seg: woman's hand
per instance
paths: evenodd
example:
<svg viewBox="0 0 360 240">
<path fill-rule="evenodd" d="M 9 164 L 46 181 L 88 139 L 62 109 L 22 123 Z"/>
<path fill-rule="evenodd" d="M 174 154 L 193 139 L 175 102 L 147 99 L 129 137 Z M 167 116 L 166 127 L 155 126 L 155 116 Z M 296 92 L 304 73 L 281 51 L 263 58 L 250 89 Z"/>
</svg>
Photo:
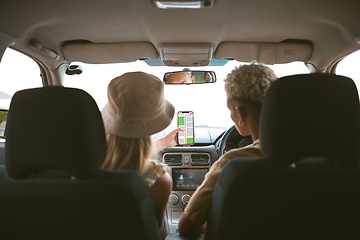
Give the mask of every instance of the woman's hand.
<svg viewBox="0 0 360 240">
<path fill-rule="evenodd" d="M 153 154 L 155 154 L 160 151 L 164 149 L 169 147 L 173 147 L 177 145 L 177 135 L 179 131 L 184 131 L 185 129 L 179 127 L 171 131 L 166 135 L 154 141 L 153 146 L 154 146 L 153 150 Z"/>
</svg>

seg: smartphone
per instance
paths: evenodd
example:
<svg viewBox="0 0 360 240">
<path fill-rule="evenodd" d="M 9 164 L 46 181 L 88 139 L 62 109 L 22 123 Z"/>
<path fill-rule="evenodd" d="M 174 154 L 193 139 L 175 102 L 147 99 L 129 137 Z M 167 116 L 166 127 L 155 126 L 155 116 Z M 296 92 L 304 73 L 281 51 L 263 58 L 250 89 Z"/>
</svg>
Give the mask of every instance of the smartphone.
<svg viewBox="0 0 360 240">
<path fill-rule="evenodd" d="M 185 129 L 185 131 L 182 131 L 178 132 L 178 144 L 181 145 L 193 145 L 194 143 L 194 113 L 191 111 L 179 111 L 177 114 L 177 126 Z"/>
</svg>

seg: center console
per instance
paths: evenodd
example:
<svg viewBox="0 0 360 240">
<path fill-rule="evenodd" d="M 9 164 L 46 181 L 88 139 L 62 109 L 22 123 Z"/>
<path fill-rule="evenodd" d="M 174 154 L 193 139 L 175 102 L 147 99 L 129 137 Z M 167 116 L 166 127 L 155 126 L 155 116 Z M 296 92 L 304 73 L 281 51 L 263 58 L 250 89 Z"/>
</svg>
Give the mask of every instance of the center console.
<svg viewBox="0 0 360 240">
<path fill-rule="evenodd" d="M 202 182 L 211 165 L 211 157 L 209 153 L 189 152 L 182 152 L 180 153 L 172 152 L 170 153 L 165 153 L 162 160 L 169 166 L 169 173 L 172 177 L 173 185 L 172 193 L 170 194 L 166 210 L 165 217 L 169 233 L 176 233 L 180 217 L 182 214 L 193 193 Z"/>
</svg>

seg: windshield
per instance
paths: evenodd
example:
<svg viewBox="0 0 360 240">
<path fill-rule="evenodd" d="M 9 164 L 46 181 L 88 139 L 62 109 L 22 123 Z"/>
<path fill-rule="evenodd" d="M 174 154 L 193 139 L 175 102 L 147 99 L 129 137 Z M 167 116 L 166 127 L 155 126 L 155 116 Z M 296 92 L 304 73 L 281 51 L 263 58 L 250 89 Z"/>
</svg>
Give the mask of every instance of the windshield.
<svg viewBox="0 0 360 240">
<path fill-rule="evenodd" d="M 226 106 L 226 98 L 224 88 L 224 80 L 227 74 L 236 67 L 245 63 L 241 63 L 237 61 L 229 61 L 223 66 L 190 67 L 191 70 L 200 70 L 215 71 L 217 79 L 215 83 L 184 85 L 165 85 L 165 98 L 173 104 L 176 112 L 181 111 L 194 111 L 194 120 L 195 126 L 202 126 L 228 128 L 233 125 L 229 111 Z M 83 69 L 83 73 L 79 75 L 66 75 L 64 81 L 64 86 L 79 88 L 83 89 L 93 96 L 98 105 L 100 110 L 104 107 L 107 102 L 107 84 L 114 78 L 127 72 L 136 71 L 141 71 L 152 74 L 162 79 L 166 72 L 177 71 L 182 71 L 184 67 L 150 66 L 145 61 L 135 61 L 137 62 L 113 64 L 94 64 L 72 63 L 79 64 Z M 269 65 L 275 72 L 278 77 L 300 73 L 310 73 L 304 64 L 298 61 L 293 63 L 274 65 Z M 176 118 L 174 117 L 172 122 L 170 128 L 176 127 Z"/>
</svg>

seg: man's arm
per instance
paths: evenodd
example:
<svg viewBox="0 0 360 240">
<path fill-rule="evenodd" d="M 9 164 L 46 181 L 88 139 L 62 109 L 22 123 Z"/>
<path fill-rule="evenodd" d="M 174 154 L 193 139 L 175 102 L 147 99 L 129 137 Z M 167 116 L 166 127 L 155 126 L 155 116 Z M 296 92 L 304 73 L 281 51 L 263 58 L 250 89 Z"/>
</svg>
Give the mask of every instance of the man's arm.
<svg viewBox="0 0 360 240">
<path fill-rule="evenodd" d="M 193 194 L 182 215 L 179 222 L 178 227 L 179 233 L 184 236 L 197 236 L 205 232 L 206 228 L 207 217 L 211 202 L 213 190 L 217 180 L 219 173 L 220 175 L 221 165 L 219 168 L 220 161 L 216 161 L 210 168 L 209 172 L 205 176 L 204 180 L 200 186 L 196 190 Z"/>
<path fill-rule="evenodd" d="M 199 225 L 194 223 L 187 217 L 185 213 L 183 213 L 180 219 L 178 226 L 178 230 L 181 235 L 186 236 L 197 236 L 205 232 L 206 228 L 206 223 L 203 225 Z"/>
</svg>

